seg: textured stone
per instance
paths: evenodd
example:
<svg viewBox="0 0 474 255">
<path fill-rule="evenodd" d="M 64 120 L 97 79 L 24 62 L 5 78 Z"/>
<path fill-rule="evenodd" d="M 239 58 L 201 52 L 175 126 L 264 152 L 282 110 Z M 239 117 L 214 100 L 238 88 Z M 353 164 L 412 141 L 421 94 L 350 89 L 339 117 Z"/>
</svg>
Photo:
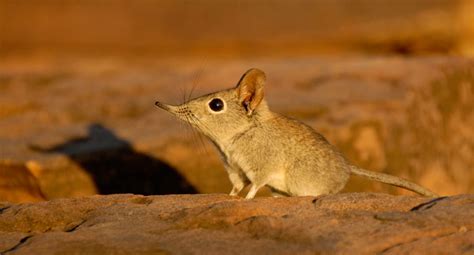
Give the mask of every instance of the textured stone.
<svg viewBox="0 0 474 255">
<path fill-rule="evenodd" d="M 371 193 L 347 193 L 318 197 L 273 198 L 269 197 L 246 200 L 225 195 L 172 195 L 160 196 L 118 195 L 96 196 L 72 199 L 63 199 L 31 204 L 3 205 L 0 215 L 0 253 L 5 254 L 293 254 L 377 254 L 381 253 L 394 254 L 457 254 L 474 252 L 474 195 L 462 195 L 433 199 L 411 196 L 395 196 Z"/>
</svg>

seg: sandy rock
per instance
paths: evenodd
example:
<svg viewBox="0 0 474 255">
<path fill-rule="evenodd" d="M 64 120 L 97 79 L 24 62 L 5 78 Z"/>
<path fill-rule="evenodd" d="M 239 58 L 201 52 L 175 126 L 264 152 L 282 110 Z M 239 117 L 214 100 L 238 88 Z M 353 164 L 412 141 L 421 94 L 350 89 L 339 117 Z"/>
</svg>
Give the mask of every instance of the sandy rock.
<svg viewBox="0 0 474 255">
<path fill-rule="evenodd" d="M 250 200 L 224 195 L 178 195 L 156 196 L 119 195 L 96 196 L 73 199 L 63 199 L 31 204 L 2 204 L 0 212 L 0 253 L 5 254 L 204 254 L 326 254 L 343 253 L 372 254 L 385 253 L 390 254 L 423 253 L 454 254 L 474 252 L 474 195 L 463 195 L 433 199 L 411 196 L 395 196 L 372 193 L 346 193 L 320 197 L 273 198 L 266 197 Z"/>
</svg>

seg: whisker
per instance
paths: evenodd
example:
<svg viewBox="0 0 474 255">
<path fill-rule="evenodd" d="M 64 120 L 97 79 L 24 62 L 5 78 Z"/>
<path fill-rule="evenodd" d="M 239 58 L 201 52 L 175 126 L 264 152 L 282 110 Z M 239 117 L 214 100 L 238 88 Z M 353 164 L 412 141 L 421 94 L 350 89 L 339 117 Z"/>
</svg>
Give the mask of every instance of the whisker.
<svg viewBox="0 0 474 255">
<path fill-rule="evenodd" d="M 189 101 L 191 99 L 192 95 L 200 80 L 203 74 L 205 69 L 206 69 L 206 61 L 205 59 L 204 63 L 201 68 L 198 69 L 194 76 L 192 84 L 192 87 L 187 100 Z"/>
<path fill-rule="evenodd" d="M 206 148 L 205 142 L 204 141 L 202 133 L 196 132 L 203 149 L 206 155 L 209 155 L 209 151 Z M 191 115 L 190 115 L 193 120 L 193 121 L 197 122 L 201 127 L 202 125 L 205 129 L 209 130 L 209 128 L 200 121 L 195 115 L 191 113 Z"/>
<path fill-rule="evenodd" d="M 182 121 L 180 121 L 182 126 L 183 127 L 187 130 L 186 135 L 186 139 L 189 139 L 195 143 L 195 138 L 193 132 L 194 132 L 194 128 L 192 126 L 189 122 L 190 122 L 189 118 L 185 115 L 184 115 L 186 119 L 185 123 L 183 125 Z M 181 86 L 182 94 L 182 100 L 181 105 L 183 105 L 187 103 L 187 99 L 186 97 L 187 91 L 186 86 Z M 184 106 L 184 109 L 187 110 L 187 106 Z M 191 132 L 187 132 L 190 128 Z"/>
<path fill-rule="evenodd" d="M 187 91 L 186 86 L 181 87 L 183 88 L 183 90 L 182 103 L 180 104 L 184 104 L 187 103 L 187 99 L 186 97 Z"/>
<path fill-rule="evenodd" d="M 197 131 L 194 129 L 193 128 L 193 133 L 196 140 L 196 142 L 198 145 L 199 150 L 201 154 L 208 154 L 208 152 L 206 148 L 205 144 L 202 137 L 202 134 Z"/>
<path fill-rule="evenodd" d="M 192 131 L 192 127 L 189 123 L 188 119 L 186 117 L 186 121 L 182 120 L 178 121 L 180 123 L 180 127 L 183 129 L 184 129 L 186 136 L 185 138 L 188 139 L 192 139 L 192 134 L 190 137 L 189 131 L 190 127 Z"/>
<path fill-rule="evenodd" d="M 189 94 L 187 98 L 187 102 L 188 101 L 190 100 L 195 89 L 197 85 L 197 82 L 198 78 L 194 77 L 196 78 L 193 78 L 192 86 Z M 201 75 L 197 75 L 200 73 L 198 72 L 199 73 L 194 76 L 199 76 Z"/>
<path fill-rule="evenodd" d="M 188 130 L 190 130 L 189 136 L 190 134 L 190 139 L 194 144 L 198 144 L 195 137 L 194 133 L 195 131 L 191 123 L 192 121 L 188 115 L 189 114 L 184 114 L 184 116 L 186 120 L 187 131 Z"/>
<path fill-rule="evenodd" d="M 191 129 L 191 141 L 199 148 L 203 147 L 205 153 L 207 153 L 207 151 L 204 146 L 204 144 L 200 135 L 192 125 L 192 124 L 196 122 L 196 119 L 191 117 L 193 117 L 193 114 L 186 108 L 184 108 L 184 118 L 185 116 L 187 126 Z"/>
</svg>

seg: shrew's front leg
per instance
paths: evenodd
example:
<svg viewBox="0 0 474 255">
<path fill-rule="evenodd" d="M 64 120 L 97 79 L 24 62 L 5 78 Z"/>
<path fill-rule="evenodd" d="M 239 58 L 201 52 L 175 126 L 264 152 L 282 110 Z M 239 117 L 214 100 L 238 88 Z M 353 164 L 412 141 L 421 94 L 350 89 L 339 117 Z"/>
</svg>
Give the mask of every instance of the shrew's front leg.
<svg viewBox="0 0 474 255">
<path fill-rule="evenodd" d="M 229 176 L 229 178 L 233 186 L 233 187 L 229 195 L 233 196 L 237 196 L 250 182 L 243 172 L 230 167 L 231 166 L 226 165 L 226 170 Z"/>
</svg>

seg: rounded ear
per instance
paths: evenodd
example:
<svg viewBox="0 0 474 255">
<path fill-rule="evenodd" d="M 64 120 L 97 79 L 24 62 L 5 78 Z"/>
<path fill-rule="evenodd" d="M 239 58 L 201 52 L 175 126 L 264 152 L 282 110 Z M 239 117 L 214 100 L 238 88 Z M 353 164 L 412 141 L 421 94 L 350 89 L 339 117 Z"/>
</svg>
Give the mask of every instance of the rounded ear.
<svg viewBox="0 0 474 255">
<path fill-rule="evenodd" d="M 266 81 L 266 77 L 264 72 L 256 68 L 252 68 L 247 71 L 241 78 L 236 88 L 238 93 L 239 102 L 246 110 L 248 115 L 251 115 L 261 102 L 264 96 L 264 92 L 263 88 Z"/>
</svg>

